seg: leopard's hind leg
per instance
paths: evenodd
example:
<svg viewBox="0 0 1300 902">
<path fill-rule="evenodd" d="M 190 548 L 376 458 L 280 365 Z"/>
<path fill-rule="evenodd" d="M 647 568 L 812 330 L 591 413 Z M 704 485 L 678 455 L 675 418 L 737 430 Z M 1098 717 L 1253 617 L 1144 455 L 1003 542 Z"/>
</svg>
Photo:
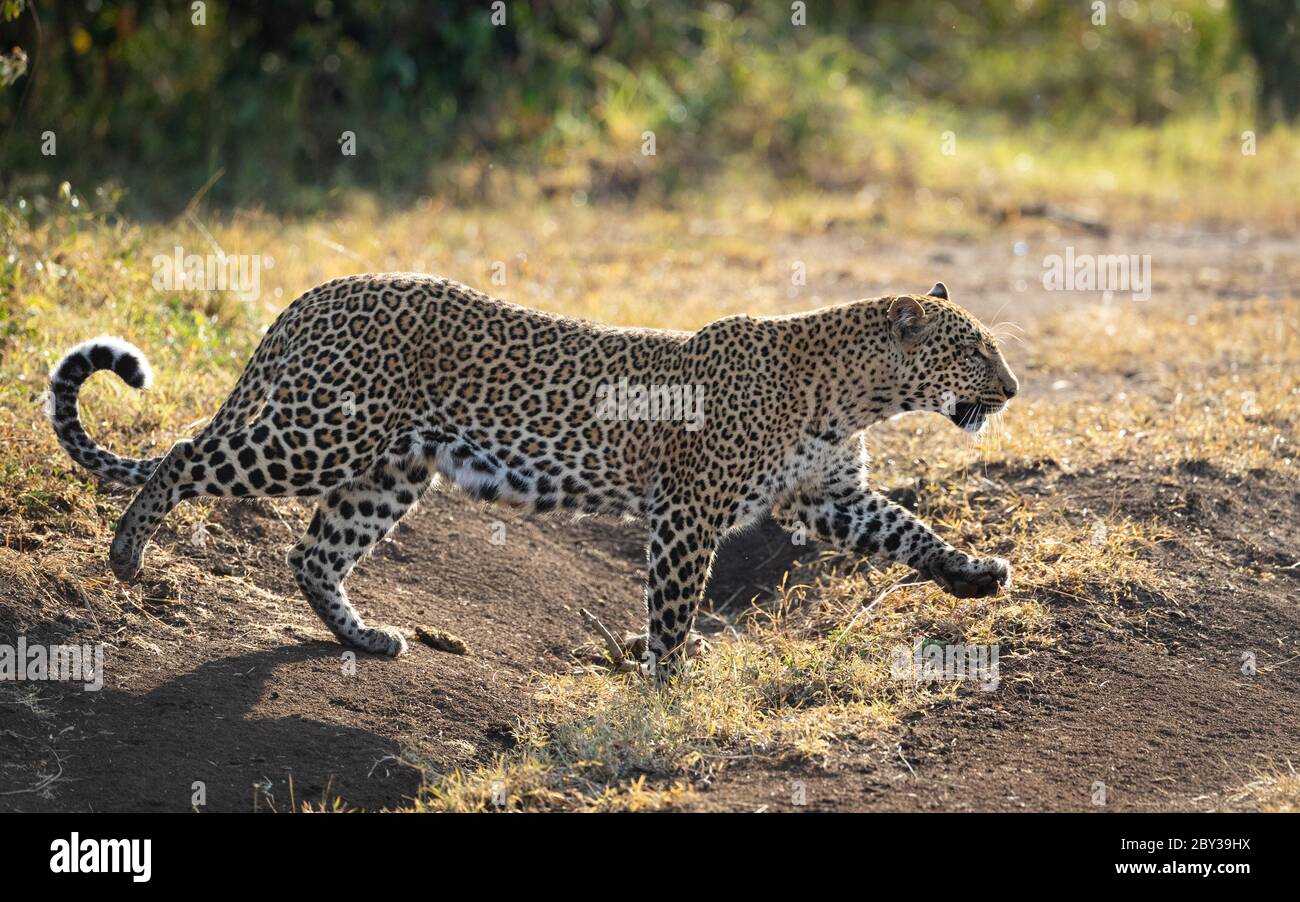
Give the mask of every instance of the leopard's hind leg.
<svg viewBox="0 0 1300 902">
<path fill-rule="evenodd" d="M 350 466 L 326 465 L 320 454 L 288 450 L 275 431 L 266 425 L 258 425 L 228 435 L 202 437 L 176 443 L 137 493 L 118 524 L 110 550 L 110 563 L 116 576 L 130 582 L 140 570 L 144 547 L 167 515 L 181 501 L 204 495 L 239 498 L 319 495 L 355 476 Z"/>
<path fill-rule="evenodd" d="M 167 515 L 181 501 L 204 495 L 231 498 L 318 496 L 368 470 L 369 461 L 341 457 L 340 452 L 327 453 L 291 447 L 279 429 L 264 421 L 226 435 L 206 435 L 176 443 L 155 469 L 119 521 L 110 550 L 110 565 L 121 580 L 130 581 L 139 573 L 144 547 Z"/>
<path fill-rule="evenodd" d="M 409 511 L 432 482 L 433 474 L 420 456 L 410 460 L 390 458 L 375 465 L 367 475 L 336 487 L 321 501 L 306 534 L 289 552 L 288 559 L 300 586 L 319 617 L 341 642 L 369 651 L 394 656 L 406 651 L 406 641 L 396 628 L 385 626 L 367 627 L 348 597 L 342 584 L 358 561 L 371 552 Z"/>
</svg>

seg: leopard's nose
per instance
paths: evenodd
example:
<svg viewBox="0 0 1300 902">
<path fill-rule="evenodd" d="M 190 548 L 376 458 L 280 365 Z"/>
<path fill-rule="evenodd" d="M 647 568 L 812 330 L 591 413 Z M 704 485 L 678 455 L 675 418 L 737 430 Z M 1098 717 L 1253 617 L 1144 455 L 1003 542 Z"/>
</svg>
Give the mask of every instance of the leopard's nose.
<svg viewBox="0 0 1300 902">
<path fill-rule="evenodd" d="M 1018 381 L 1013 377 L 1011 377 L 1009 382 L 1005 382 L 1003 385 L 1003 390 L 1005 398 L 1009 400 L 1017 394 L 1018 390 Z"/>
</svg>

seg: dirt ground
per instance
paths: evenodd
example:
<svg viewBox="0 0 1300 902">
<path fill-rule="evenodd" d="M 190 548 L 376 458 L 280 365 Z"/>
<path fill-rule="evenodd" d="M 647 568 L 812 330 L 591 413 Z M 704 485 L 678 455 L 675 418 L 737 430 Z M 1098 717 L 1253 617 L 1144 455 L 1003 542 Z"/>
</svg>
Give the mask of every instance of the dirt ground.
<svg viewBox="0 0 1300 902">
<path fill-rule="evenodd" d="M 25 600 L 0 586 L 0 636 L 25 632 L 29 642 L 107 642 L 106 683 L 98 693 L 55 682 L 6 687 L 0 712 L 0 811 L 190 810 L 200 782 L 208 810 L 249 811 L 338 798 L 365 810 L 399 806 L 417 790 L 421 775 L 405 761 L 416 757 L 441 771 L 485 762 L 512 745 L 515 723 L 527 713 L 533 674 L 571 667 L 574 648 L 590 638 L 577 611 L 587 606 L 617 629 L 636 627 L 643 562 L 638 528 L 622 524 L 533 518 L 435 493 L 350 580 L 349 591 L 371 622 L 435 625 L 467 640 L 470 654 L 455 656 L 412 640 L 410 654 L 397 660 L 357 655 L 354 671 L 299 595 L 282 555 L 297 535 L 297 521 L 267 504 L 217 506 L 207 543 L 190 551 L 193 573 L 143 572 L 157 596 L 127 619 L 102 618 L 69 591 L 64 612 L 33 623 Z M 1156 565 L 1175 577 L 1181 592 L 1105 616 L 1078 598 L 1047 598 L 1062 641 L 1023 662 L 1003 661 L 1003 687 L 996 693 L 967 692 L 912 719 L 880 741 L 843 749 L 833 767 L 740 760 L 684 801 L 685 808 L 722 810 L 827 810 L 1224 810 L 1238 805 L 1232 794 L 1261 768 L 1300 758 L 1300 662 L 1288 659 L 1300 626 L 1300 487 L 1263 472 L 1245 478 L 1228 475 L 1192 459 L 1171 473 L 1124 461 L 1103 470 L 1063 473 L 1050 464 L 1017 472 L 991 466 L 985 475 L 1073 511 L 1100 510 L 1167 523 L 1176 538 L 1158 546 Z M 769 592 L 798 561 L 778 529 L 768 526 L 736 539 L 723 551 L 709 594 L 714 607 L 743 603 Z M 1268 274 L 1227 240 L 1212 248 L 1171 244 L 1165 265 L 1236 267 L 1247 291 L 1269 291 Z M 971 262 L 975 292 L 959 299 L 991 316 L 1006 288 L 977 265 L 980 247 L 967 247 L 941 260 L 949 271 Z M 188 536 L 169 526 L 158 544 L 183 544 Z M 1027 301 L 1011 310 L 1023 321 L 1036 313 Z M 1244 653 L 1255 654 L 1257 673 L 1242 673 Z"/>
</svg>

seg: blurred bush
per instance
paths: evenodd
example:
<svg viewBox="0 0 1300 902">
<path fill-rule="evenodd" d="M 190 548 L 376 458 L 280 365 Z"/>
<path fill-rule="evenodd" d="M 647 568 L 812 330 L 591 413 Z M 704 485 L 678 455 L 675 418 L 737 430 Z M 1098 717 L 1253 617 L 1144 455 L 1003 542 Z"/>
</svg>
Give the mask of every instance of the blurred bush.
<svg viewBox="0 0 1300 902">
<path fill-rule="evenodd" d="M 0 0 L 0 50 L 21 49 L 0 59 L 0 188 L 4 194 L 45 190 L 62 181 L 124 187 L 129 208 L 173 215 L 200 191 L 217 203 L 313 210 L 352 186 L 401 195 L 477 190 L 496 168 L 532 168 L 546 191 L 585 186 L 608 192 L 668 191 L 743 153 L 781 176 L 860 180 L 891 136 L 872 133 L 873 118 L 915 112 L 968 128 L 1047 128 L 1078 134 L 1223 109 L 1248 112 L 1256 90 L 1266 96 L 1226 0 L 1174 0 L 1058 3 L 1051 0 L 948 0 L 925 2 L 745 2 L 519 0 L 501 4 L 506 24 L 495 26 L 489 0 L 258 2 L 243 0 L 217 3 Z M 1296 0 L 1249 0 L 1281 21 L 1296 20 Z M 647 165 L 647 132 L 653 133 L 656 166 Z"/>
</svg>

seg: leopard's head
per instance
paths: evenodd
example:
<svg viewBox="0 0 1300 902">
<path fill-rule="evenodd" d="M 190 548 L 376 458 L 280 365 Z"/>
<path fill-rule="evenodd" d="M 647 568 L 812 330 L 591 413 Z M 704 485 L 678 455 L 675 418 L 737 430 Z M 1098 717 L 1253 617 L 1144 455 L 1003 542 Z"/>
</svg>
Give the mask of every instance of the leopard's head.
<svg viewBox="0 0 1300 902">
<path fill-rule="evenodd" d="M 1001 411 L 1018 390 L 1018 383 L 1002 355 L 993 334 L 966 311 L 949 300 L 947 287 L 940 281 L 924 296 L 900 296 L 889 301 L 888 315 L 897 369 L 900 411 L 938 411 L 969 433 L 980 433 L 990 415 Z"/>
</svg>

